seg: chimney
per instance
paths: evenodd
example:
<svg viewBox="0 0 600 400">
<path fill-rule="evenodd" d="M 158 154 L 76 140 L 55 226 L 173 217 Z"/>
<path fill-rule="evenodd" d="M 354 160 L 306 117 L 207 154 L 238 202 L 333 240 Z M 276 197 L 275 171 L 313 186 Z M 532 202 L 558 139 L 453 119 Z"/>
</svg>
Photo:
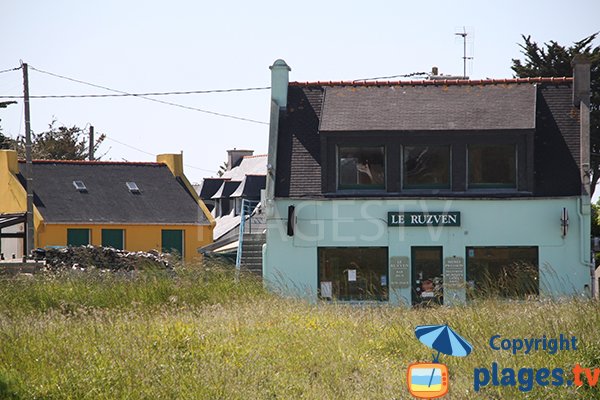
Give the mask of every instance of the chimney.
<svg viewBox="0 0 600 400">
<path fill-rule="evenodd" d="M 228 171 L 238 166 L 241 162 L 244 156 L 252 156 L 253 154 L 253 150 L 238 150 L 234 148 L 233 150 L 227 150 L 228 155 L 227 162 L 227 169 Z"/>
<path fill-rule="evenodd" d="M 271 95 L 269 133 L 268 152 L 266 185 L 264 193 L 264 203 L 267 219 L 274 218 L 274 212 L 275 178 L 276 172 L 278 139 L 279 131 L 279 120 L 281 113 L 287 109 L 287 102 L 289 79 L 289 73 L 291 69 L 283 59 L 277 59 L 270 68 L 271 72 Z"/>
<path fill-rule="evenodd" d="M 175 177 L 183 177 L 183 163 L 182 154 L 158 154 L 157 157 L 157 162 L 166 164 L 169 169 Z"/>
<path fill-rule="evenodd" d="M 573 68 L 573 103 L 578 109 L 582 101 L 589 105 L 590 95 L 590 72 L 591 62 L 587 56 L 578 53 L 573 59 L 571 64 Z"/>
<path fill-rule="evenodd" d="M 0 174 L 5 170 L 11 174 L 16 175 L 19 173 L 18 160 L 17 152 L 13 150 L 0 150 Z"/>
<path fill-rule="evenodd" d="M 581 188 L 582 201 L 581 206 L 583 214 L 589 214 L 590 206 L 590 194 L 591 190 L 590 185 L 591 168 L 590 161 L 590 73 L 591 61 L 584 55 L 576 55 L 572 61 L 573 71 L 573 105 L 579 109 L 580 135 L 580 162 L 582 187 Z"/>
<path fill-rule="evenodd" d="M 437 76 L 439 73 L 438 67 L 434 66 L 433 68 L 432 66 L 432 70 L 431 74 L 434 76 Z"/>
<path fill-rule="evenodd" d="M 277 59 L 270 68 L 271 72 L 271 99 L 277 103 L 280 109 L 285 109 L 287 106 L 287 99 L 289 79 L 289 72 L 291 69 L 283 59 Z"/>
</svg>

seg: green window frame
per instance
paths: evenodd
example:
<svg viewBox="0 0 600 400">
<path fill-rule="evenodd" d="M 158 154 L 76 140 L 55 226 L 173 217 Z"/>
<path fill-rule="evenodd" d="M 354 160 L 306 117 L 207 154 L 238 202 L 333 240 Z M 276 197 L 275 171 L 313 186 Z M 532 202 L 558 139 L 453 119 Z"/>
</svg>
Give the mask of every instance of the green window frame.
<svg viewBox="0 0 600 400">
<path fill-rule="evenodd" d="M 90 229 L 74 228 L 67 228 L 67 241 L 66 245 L 75 247 L 89 245 L 91 242 L 91 236 Z"/>
<path fill-rule="evenodd" d="M 163 229 L 161 232 L 161 246 L 162 252 L 171 253 L 177 253 L 182 259 L 184 256 L 184 230 L 168 229 Z"/>
<path fill-rule="evenodd" d="M 124 229 L 102 229 L 102 247 L 110 247 L 121 250 L 124 250 Z"/>
</svg>

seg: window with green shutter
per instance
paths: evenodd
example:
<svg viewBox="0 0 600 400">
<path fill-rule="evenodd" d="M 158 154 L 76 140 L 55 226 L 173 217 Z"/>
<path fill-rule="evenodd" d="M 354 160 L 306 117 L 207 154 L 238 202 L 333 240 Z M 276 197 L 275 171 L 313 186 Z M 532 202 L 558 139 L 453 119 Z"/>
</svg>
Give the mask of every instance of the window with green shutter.
<svg viewBox="0 0 600 400">
<path fill-rule="evenodd" d="M 178 253 L 182 258 L 184 254 L 183 241 L 183 230 L 162 230 L 162 251 L 170 253 Z"/>
<path fill-rule="evenodd" d="M 111 247 L 117 249 L 124 250 L 124 229 L 102 229 L 102 247 Z"/>
<path fill-rule="evenodd" d="M 67 246 L 82 246 L 90 244 L 90 229 L 67 229 Z"/>
</svg>

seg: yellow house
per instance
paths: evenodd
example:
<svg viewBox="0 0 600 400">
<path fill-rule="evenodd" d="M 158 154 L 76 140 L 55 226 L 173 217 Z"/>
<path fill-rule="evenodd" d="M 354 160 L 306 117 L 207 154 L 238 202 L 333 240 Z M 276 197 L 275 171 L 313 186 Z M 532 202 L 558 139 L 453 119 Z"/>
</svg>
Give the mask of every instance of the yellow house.
<svg viewBox="0 0 600 400">
<path fill-rule="evenodd" d="M 32 167 L 34 202 L 34 248 L 91 244 L 99 246 L 108 246 L 129 251 L 146 251 L 154 249 L 179 253 L 185 261 L 189 261 L 199 256 L 197 249 L 212 242 L 214 219 L 183 173 L 182 154 L 164 154 L 157 156 L 157 162 L 122 162 L 33 160 Z M 26 212 L 26 172 L 25 163 L 17 159 L 16 151 L 0 149 L 0 233 L 3 237 L 14 238 L 25 235 L 17 233 L 1 233 L 3 216 L 6 221 Z M 2 239 L 2 244 L 6 245 L 8 239 Z"/>
</svg>

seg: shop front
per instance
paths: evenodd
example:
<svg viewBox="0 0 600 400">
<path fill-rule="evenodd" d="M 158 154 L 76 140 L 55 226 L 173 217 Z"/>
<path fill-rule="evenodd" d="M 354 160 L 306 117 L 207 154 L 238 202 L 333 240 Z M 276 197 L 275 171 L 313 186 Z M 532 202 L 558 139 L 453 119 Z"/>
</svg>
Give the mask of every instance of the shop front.
<svg viewBox="0 0 600 400">
<path fill-rule="evenodd" d="M 483 296 L 498 296 L 510 298 L 525 298 L 582 293 L 589 288 L 589 268 L 581 260 L 585 250 L 580 233 L 586 230 L 584 218 L 572 218 L 567 234 L 562 230 L 560 216 L 565 208 L 572 215 L 577 215 L 579 199 L 474 200 L 463 199 L 409 200 L 376 200 L 278 201 L 279 218 L 272 218 L 268 227 L 270 235 L 265 251 L 264 277 L 269 284 L 290 294 L 297 294 L 314 300 L 360 302 L 385 302 L 415 306 L 425 306 L 462 303 Z"/>
</svg>

